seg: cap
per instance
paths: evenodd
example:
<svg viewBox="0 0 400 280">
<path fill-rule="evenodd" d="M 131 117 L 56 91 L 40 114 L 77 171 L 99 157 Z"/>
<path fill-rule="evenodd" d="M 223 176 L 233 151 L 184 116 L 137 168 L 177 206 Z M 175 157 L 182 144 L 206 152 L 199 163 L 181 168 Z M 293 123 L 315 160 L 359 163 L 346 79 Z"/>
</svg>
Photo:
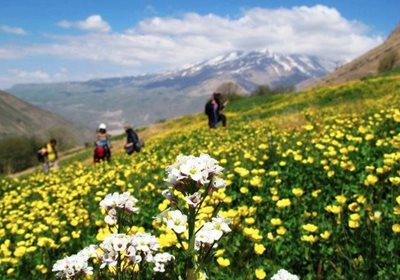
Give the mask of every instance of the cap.
<svg viewBox="0 0 400 280">
<path fill-rule="evenodd" d="M 101 123 L 98 128 L 99 129 L 106 129 L 106 124 L 102 123 Z"/>
</svg>

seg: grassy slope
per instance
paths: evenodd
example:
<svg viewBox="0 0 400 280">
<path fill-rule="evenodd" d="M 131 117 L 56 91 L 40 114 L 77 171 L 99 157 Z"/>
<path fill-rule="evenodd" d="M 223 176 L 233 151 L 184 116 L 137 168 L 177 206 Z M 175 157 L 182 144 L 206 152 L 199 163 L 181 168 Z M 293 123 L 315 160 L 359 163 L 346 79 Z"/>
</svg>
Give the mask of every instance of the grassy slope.
<svg viewBox="0 0 400 280">
<path fill-rule="evenodd" d="M 241 137 L 246 137 L 246 133 L 253 129 L 246 127 L 246 123 L 266 123 L 283 130 L 301 128 L 307 121 L 309 112 L 328 118 L 334 118 L 340 113 L 350 113 L 354 112 L 365 113 L 374 112 L 388 106 L 398 107 L 400 103 L 400 74 L 387 76 L 358 81 L 339 86 L 328 87 L 291 94 L 249 98 L 230 103 L 226 111 L 231 129 L 210 131 L 207 128 L 206 118 L 203 114 L 199 114 L 167 121 L 147 128 L 139 132 L 146 141 L 146 149 L 141 153 L 130 158 L 121 156 L 124 137 L 118 137 L 114 142 L 114 148 L 116 156 L 115 163 L 108 169 L 102 172 L 103 167 L 83 168 L 77 165 L 69 165 L 69 162 L 79 161 L 90 162 L 91 148 L 72 155 L 68 162 L 64 163 L 67 176 L 73 176 L 70 180 L 80 189 L 87 185 L 91 186 L 93 192 L 97 191 L 98 186 L 104 188 L 119 178 L 123 179 L 128 176 L 124 172 L 135 172 L 131 183 L 135 186 L 145 186 L 151 176 L 155 184 L 162 184 L 162 179 L 165 173 L 162 167 L 169 163 L 174 153 L 184 153 L 194 148 L 189 145 L 196 144 L 196 152 L 207 152 L 206 148 L 213 148 L 212 141 L 218 144 L 215 135 L 220 136 L 218 141 L 223 141 L 226 136 L 232 149 L 241 149 Z M 139 193 L 134 195 L 141 199 L 141 206 L 144 210 L 140 218 L 146 228 L 151 228 L 150 222 L 158 210 L 153 203 L 161 200 L 159 194 L 150 191 L 145 194 L 147 199 L 142 201 Z M 32 175 L 32 181 L 28 176 L 22 180 L 29 183 L 33 188 L 37 188 L 48 179 L 39 177 L 37 182 Z M 85 172 L 94 174 L 92 179 L 85 178 Z M 49 176 L 49 180 L 64 180 L 59 178 Z M 145 161 L 154 158 L 154 164 Z M 76 246 L 71 249 L 70 253 L 76 252 Z M 86 201 L 88 196 L 83 195 L 82 201 Z M 230 151 L 224 151 L 224 155 L 229 156 Z M 94 205 L 92 211 L 97 211 L 97 205 Z M 106 172 L 111 174 L 107 179 Z M 155 175 L 160 182 L 156 182 Z M 81 179 L 86 182 L 80 184 Z M 96 232 L 89 232 L 93 236 Z M 82 231 L 88 232 L 82 227 Z M 235 156 L 241 155 L 236 152 Z M 126 170 L 121 168 L 127 166 Z"/>
<path fill-rule="evenodd" d="M 297 93 L 279 94 L 267 96 L 252 97 L 238 100 L 229 104 L 226 112 L 231 123 L 236 121 L 271 120 L 278 126 L 284 128 L 294 128 L 303 125 L 305 121 L 304 117 L 301 113 L 302 110 L 326 111 L 333 110 L 340 113 L 359 112 L 366 112 L 366 110 L 375 108 L 389 102 L 399 104 L 400 96 L 400 67 L 394 70 L 381 76 L 336 86 L 332 86 L 309 90 Z M 201 114 L 200 114 L 173 119 L 141 129 L 137 133 L 146 141 L 158 135 L 183 129 L 188 125 L 195 123 L 201 123 L 206 127 L 205 116 Z M 61 157 L 61 165 L 67 165 L 76 161 L 81 161 L 87 164 L 91 163 L 92 151 L 91 147 L 72 151 L 67 153 Z M 123 145 L 125 141 L 125 135 L 121 135 L 113 137 L 113 148 L 115 156 L 123 153 Z M 38 168 L 33 168 L 15 175 L 13 176 L 27 175 Z"/>
</svg>

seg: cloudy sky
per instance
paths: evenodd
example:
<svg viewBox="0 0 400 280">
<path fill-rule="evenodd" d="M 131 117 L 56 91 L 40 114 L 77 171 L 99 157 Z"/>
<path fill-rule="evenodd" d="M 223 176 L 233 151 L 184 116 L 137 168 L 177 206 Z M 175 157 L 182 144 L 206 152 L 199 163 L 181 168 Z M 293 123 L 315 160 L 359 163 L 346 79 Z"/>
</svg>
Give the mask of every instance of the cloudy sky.
<svg viewBox="0 0 400 280">
<path fill-rule="evenodd" d="M 124 0 L 70 0 L 66 1 L 44 0 L 2 0 L 0 14 L 0 88 L 5 89 L 17 83 L 70 81 L 105 77 L 143 74 L 175 69 L 235 50 L 247 51 L 268 49 L 280 53 L 296 53 L 314 55 L 336 60 L 351 60 L 382 42 L 399 21 L 400 0 L 353 0 L 349 1 L 341 0 L 320 1 L 308 0 L 241 0 L 212 1 L 208 0 L 195 1 L 161 0 L 156 1 Z"/>
</svg>

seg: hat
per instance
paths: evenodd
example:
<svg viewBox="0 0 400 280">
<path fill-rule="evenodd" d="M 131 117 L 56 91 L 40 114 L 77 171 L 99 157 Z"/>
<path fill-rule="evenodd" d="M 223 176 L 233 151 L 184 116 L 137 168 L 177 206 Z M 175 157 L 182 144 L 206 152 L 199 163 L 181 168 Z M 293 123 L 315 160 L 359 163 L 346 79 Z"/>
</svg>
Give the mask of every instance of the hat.
<svg viewBox="0 0 400 280">
<path fill-rule="evenodd" d="M 102 123 L 101 123 L 98 128 L 100 131 L 100 129 L 104 129 L 105 131 L 106 127 L 106 124 Z"/>
<path fill-rule="evenodd" d="M 128 123 L 124 123 L 123 126 L 123 127 L 125 130 L 133 127 Z"/>
</svg>

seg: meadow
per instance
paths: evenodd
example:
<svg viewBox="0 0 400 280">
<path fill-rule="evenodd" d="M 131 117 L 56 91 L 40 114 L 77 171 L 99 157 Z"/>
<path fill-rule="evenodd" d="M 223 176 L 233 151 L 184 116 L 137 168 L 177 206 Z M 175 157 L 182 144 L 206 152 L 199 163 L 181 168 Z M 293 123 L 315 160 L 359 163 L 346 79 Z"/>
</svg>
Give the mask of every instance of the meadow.
<svg viewBox="0 0 400 280">
<path fill-rule="evenodd" d="M 211 265 L 205 271 L 210 279 L 268 279 L 282 267 L 304 279 L 397 279 L 400 275 L 400 82 L 400 75 L 394 74 L 291 94 L 280 94 L 242 99 L 229 104 L 227 112 L 228 127 L 209 130 L 204 115 L 196 115 L 166 122 L 171 127 L 148 140 L 142 152 L 131 157 L 121 154 L 114 157 L 111 164 L 89 165 L 76 161 L 49 175 L 38 172 L 24 178 L 0 179 L 0 279 L 54 279 L 55 275 L 51 269 L 56 260 L 75 253 L 84 247 L 104 239 L 110 233 L 98 204 L 108 193 L 129 191 L 138 200 L 139 214 L 135 215 L 129 233 L 149 232 L 157 236 L 162 249 L 173 254 L 182 246 L 170 229 L 156 222 L 153 217 L 170 206 L 170 201 L 160 194 L 165 189 L 166 167 L 174 163 L 177 156 L 208 154 L 217 160 L 224 169 L 224 178 L 228 186 L 213 193 L 205 202 L 200 213 L 208 216 L 214 205 L 220 207 L 220 215 L 231 220 L 231 232 L 218 243 Z"/>
</svg>

